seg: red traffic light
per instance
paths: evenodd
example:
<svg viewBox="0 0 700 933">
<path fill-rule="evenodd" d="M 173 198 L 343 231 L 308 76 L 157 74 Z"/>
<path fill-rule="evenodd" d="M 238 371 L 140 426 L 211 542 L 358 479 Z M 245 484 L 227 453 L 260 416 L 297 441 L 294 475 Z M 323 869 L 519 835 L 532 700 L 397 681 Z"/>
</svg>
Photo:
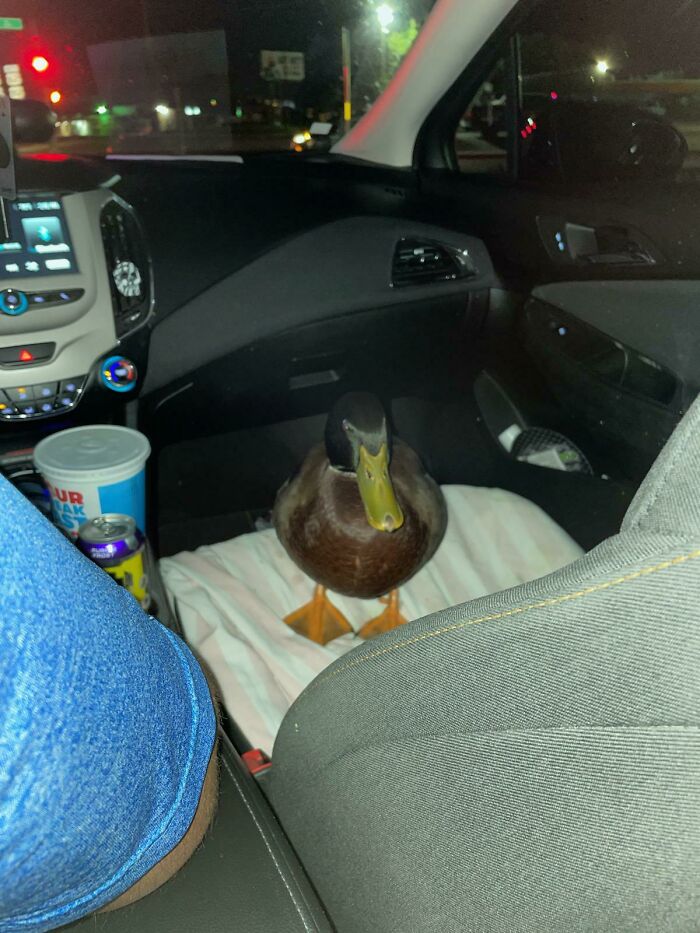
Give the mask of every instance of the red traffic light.
<svg viewBox="0 0 700 933">
<path fill-rule="evenodd" d="M 31 68 L 38 73 L 42 73 L 46 72 L 49 67 L 49 61 L 45 56 L 41 55 L 35 55 L 31 61 Z"/>
</svg>

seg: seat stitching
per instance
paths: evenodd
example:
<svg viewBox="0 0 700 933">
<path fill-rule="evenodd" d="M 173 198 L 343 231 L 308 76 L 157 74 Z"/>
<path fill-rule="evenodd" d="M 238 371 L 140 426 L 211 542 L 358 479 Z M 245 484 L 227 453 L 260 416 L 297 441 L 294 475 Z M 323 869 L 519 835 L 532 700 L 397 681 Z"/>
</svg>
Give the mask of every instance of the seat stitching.
<svg viewBox="0 0 700 933">
<path fill-rule="evenodd" d="M 257 818 L 239 783 L 237 778 L 226 760 L 225 755 L 221 755 L 221 760 L 232 779 L 238 792 L 255 824 L 262 839 L 272 859 L 276 869 L 295 907 L 305 929 L 306 933 L 313 933 L 313 930 L 318 928 L 316 924 L 312 927 L 308 923 L 301 906 L 298 902 L 289 883 L 286 878 L 283 872 L 279 862 L 263 828 Z"/>
<path fill-rule="evenodd" d="M 360 657 L 349 662 L 321 677 L 310 685 L 300 698 L 304 697 L 325 682 L 338 675 L 363 663 L 431 638 L 438 637 L 469 626 L 522 614 L 532 610 L 539 609 L 583 598 L 590 595 L 669 568 L 700 557 L 700 549 L 692 552 L 631 573 L 624 576 L 571 593 L 541 601 L 536 603 L 473 619 L 465 620 L 431 631 L 421 633 L 409 639 Z"/>
</svg>

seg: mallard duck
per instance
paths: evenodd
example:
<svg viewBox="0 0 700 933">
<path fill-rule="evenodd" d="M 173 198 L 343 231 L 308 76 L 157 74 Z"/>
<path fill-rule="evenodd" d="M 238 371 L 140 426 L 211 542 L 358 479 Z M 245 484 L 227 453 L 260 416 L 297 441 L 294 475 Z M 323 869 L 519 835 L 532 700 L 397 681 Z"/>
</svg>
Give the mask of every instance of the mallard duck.
<svg viewBox="0 0 700 933">
<path fill-rule="evenodd" d="M 444 535 L 448 516 L 440 488 L 426 472 L 417 454 L 406 444 L 392 436 L 381 401 L 369 393 L 353 392 L 342 397 L 332 408 L 326 424 L 325 443 L 312 448 L 298 472 L 286 482 L 277 495 L 273 517 L 276 534 L 293 561 L 318 584 L 311 602 L 287 616 L 284 621 L 299 633 L 321 644 L 353 630 L 345 617 L 327 597 L 326 588 L 344 595 L 366 599 L 384 597 L 388 608 L 361 628 L 360 637 L 372 637 L 406 622 L 400 612 L 397 588 L 411 578 L 434 554 Z"/>
</svg>

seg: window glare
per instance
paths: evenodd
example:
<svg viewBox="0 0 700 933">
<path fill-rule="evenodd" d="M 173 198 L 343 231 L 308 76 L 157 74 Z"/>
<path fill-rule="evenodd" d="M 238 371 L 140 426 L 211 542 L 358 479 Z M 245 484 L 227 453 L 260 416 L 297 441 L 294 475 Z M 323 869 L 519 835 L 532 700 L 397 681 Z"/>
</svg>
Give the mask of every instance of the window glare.
<svg viewBox="0 0 700 933">
<path fill-rule="evenodd" d="M 200 0 L 196 3 L 173 0 L 100 0 L 86 4 L 85 0 L 22 0 L 19 17 L 0 17 L 0 92 L 14 99 L 31 98 L 45 102 L 56 113 L 56 134 L 52 143 L 26 148 L 77 154 L 101 155 L 113 152 L 216 153 L 327 148 L 371 108 L 410 49 L 435 0 Z"/>
</svg>

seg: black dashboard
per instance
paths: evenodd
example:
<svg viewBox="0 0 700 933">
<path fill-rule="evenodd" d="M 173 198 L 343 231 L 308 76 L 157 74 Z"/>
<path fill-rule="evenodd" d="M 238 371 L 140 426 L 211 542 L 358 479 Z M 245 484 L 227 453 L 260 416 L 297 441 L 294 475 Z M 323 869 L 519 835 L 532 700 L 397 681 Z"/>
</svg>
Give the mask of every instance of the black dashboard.
<svg viewBox="0 0 700 933">
<path fill-rule="evenodd" d="M 639 370 L 638 385 L 654 384 L 638 401 L 655 409 L 641 424 L 650 437 L 648 456 L 700 382 L 693 313 L 698 292 L 696 255 L 666 261 L 672 242 L 660 222 L 653 227 L 660 258 L 648 269 L 563 266 L 548 253 L 537 226 L 540 210 L 583 218 L 581 199 L 555 199 L 464 179 L 368 165 L 332 157 L 294 158 L 283 154 L 194 160 L 135 156 L 19 160 L 20 198 L 11 211 L 12 239 L 0 255 L 0 419 L 5 446 L 30 445 L 43 433 L 86 421 L 125 420 L 125 403 L 139 397 L 138 420 L 156 448 L 181 438 L 213 435 L 222 429 L 322 413 L 341 390 L 360 385 L 390 396 L 471 387 L 490 350 L 481 338 L 491 329 L 497 361 L 506 366 L 503 337 L 507 327 L 516 342 L 507 366 L 522 366 L 525 346 L 536 355 L 545 346 L 523 306 L 530 294 L 617 339 Z M 469 275 L 394 280 L 393 265 L 408 242 L 419 265 L 439 253 L 464 256 Z M 649 198 L 636 206 L 617 195 L 596 210 L 646 230 L 658 212 Z M 620 409 L 620 392 L 638 396 L 631 383 L 596 371 L 593 378 L 603 380 L 605 406 Z M 571 372 L 570 325 L 551 351 Z M 694 202 L 674 213 L 676 228 L 694 224 Z M 570 407 L 589 396 L 571 388 L 566 401 Z M 659 381 L 678 387 L 656 398 Z M 57 258 L 70 263 L 54 269 L 45 264 Z M 599 421 L 600 404 L 588 413 Z M 513 327 L 512 309 L 524 332 Z M 647 430 L 660 420 L 664 431 Z M 551 359 L 539 368 L 547 377 Z"/>
<path fill-rule="evenodd" d="M 33 425 L 39 432 L 65 426 L 67 418 L 108 420 L 139 387 L 140 376 L 146 365 L 149 326 L 152 322 L 154 299 L 150 259 L 143 232 L 133 209 L 111 188 L 116 176 L 91 166 L 76 177 L 80 164 L 27 160 L 22 173 L 22 186 L 17 200 L 8 204 L 9 239 L 0 246 L 0 419 L 5 437 L 11 440 Z"/>
</svg>

